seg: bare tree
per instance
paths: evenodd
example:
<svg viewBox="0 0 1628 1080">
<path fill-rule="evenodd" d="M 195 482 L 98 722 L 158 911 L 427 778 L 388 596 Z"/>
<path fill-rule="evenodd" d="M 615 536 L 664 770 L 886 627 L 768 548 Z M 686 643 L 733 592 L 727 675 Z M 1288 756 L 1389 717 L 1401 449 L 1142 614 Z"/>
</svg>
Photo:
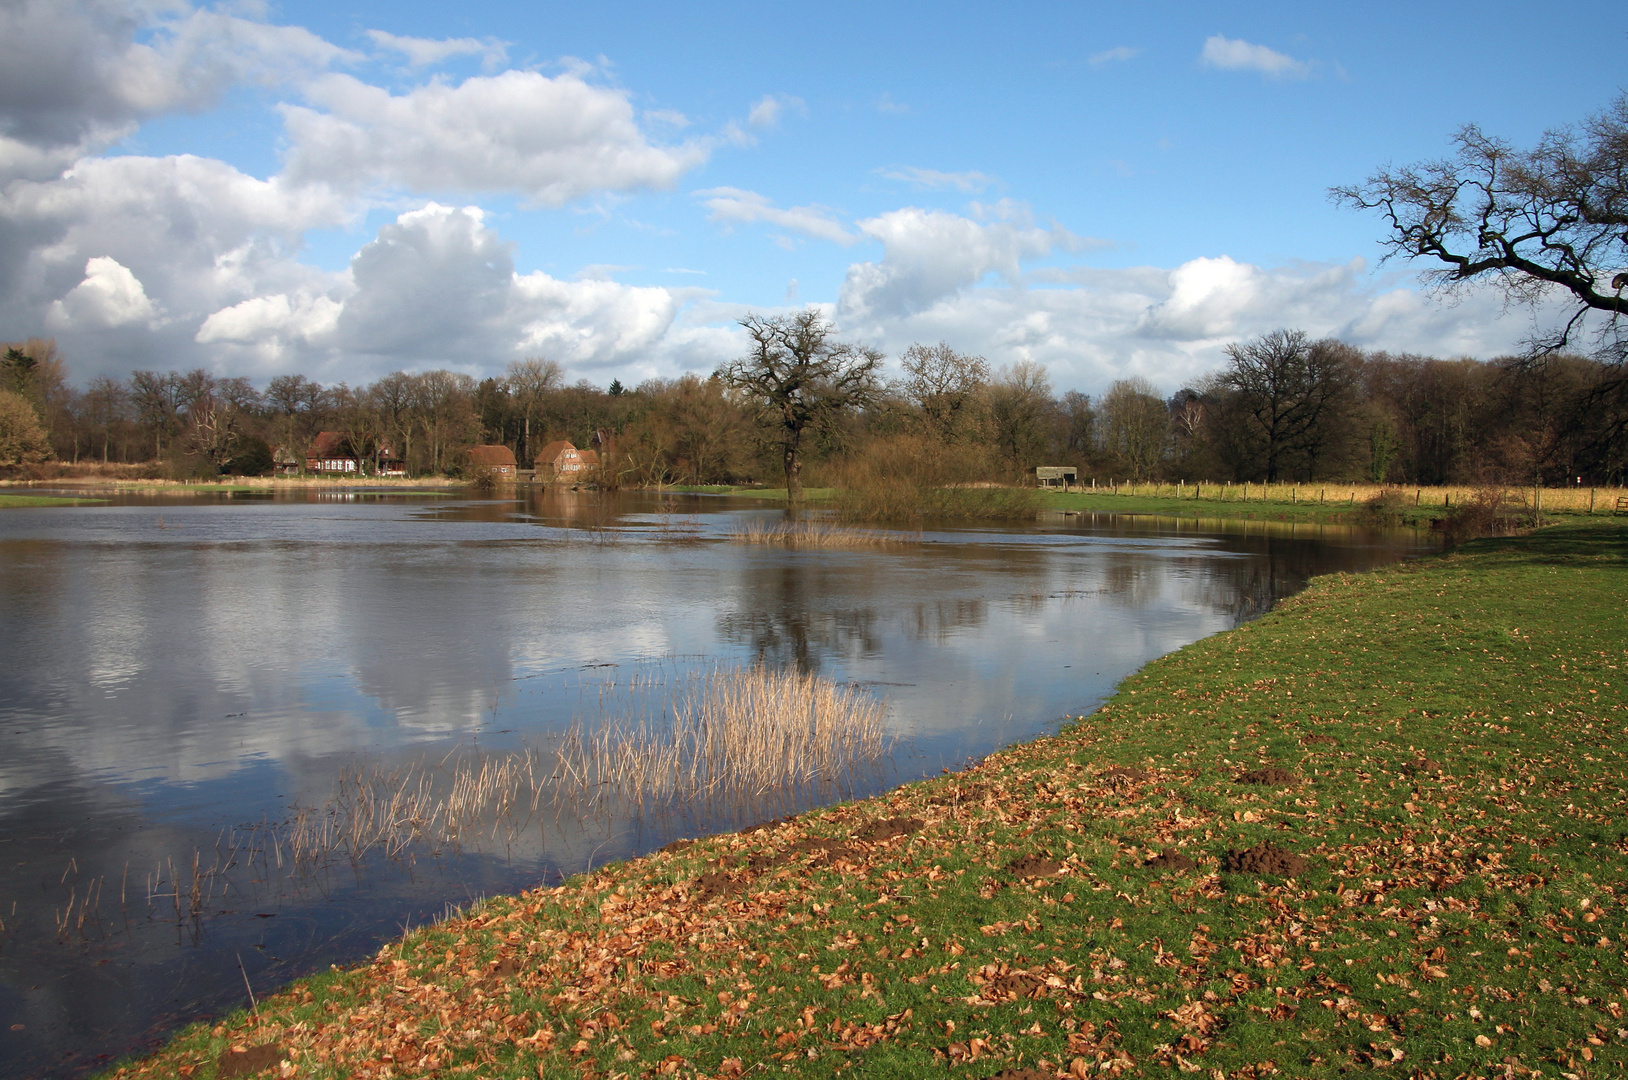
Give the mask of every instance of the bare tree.
<svg viewBox="0 0 1628 1080">
<path fill-rule="evenodd" d="M 414 408 L 430 449 L 432 471 L 438 474 L 443 471 L 445 453 L 450 446 L 462 442 L 472 441 L 470 429 L 479 423 L 472 410 L 470 399 L 477 385 L 471 375 L 438 369 L 419 374 L 414 380 Z"/>
<path fill-rule="evenodd" d="M 1001 453 L 1020 469 L 1027 469 L 1038 463 L 1048 441 L 1048 414 L 1054 406 L 1051 386 L 1044 366 L 1031 361 L 1018 361 L 1009 368 L 1004 368 L 986 390 L 990 422 L 995 442 Z"/>
<path fill-rule="evenodd" d="M 1320 427 L 1355 381 L 1350 366 L 1352 349 L 1334 341 L 1312 343 L 1302 330 L 1276 330 L 1251 341 L 1226 346 L 1229 366 L 1221 375 L 1221 383 L 1236 395 L 1264 463 L 1266 482 L 1277 482 L 1290 455 L 1301 454 L 1315 462 L 1325 436 Z"/>
<path fill-rule="evenodd" d="M 1114 382 L 1101 402 L 1107 448 L 1122 460 L 1137 481 L 1149 477 L 1164 457 L 1169 440 L 1170 416 L 1166 404 L 1157 394 L 1153 385 L 1144 378 L 1137 376 Z"/>
<path fill-rule="evenodd" d="M 520 458 L 524 464 L 532 465 L 532 422 L 538 411 L 544 397 L 559 386 L 563 378 L 563 370 L 557 362 L 535 357 L 511 363 L 507 371 L 506 380 L 511 392 L 521 409 L 523 418 L 523 452 Z"/>
<path fill-rule="evenodd" d="M 1560 293 L 1570 301 L 1571 312 L 1559 329 L 1533 339 L 1534 351 L 1551 353 L 1567 346 L 1591 313 L 1604 314 L 1599 342 L 1612 360 L 1625 359 L 1624 315 L 1628 313 L 1628 100 L 1627 93 L 1577 128 L 1565 127 L 1547 132 L 1533 149 L 1523 152 L 1469 124 L 1455 135 L 1456 154 L 1446 159 L 1379 170 L 1362 185 L 1333 188 L 1332 198 L 1350 207 L 1380 211 L 1389 226 L 1388 257 L 1423 258 L 1443 264 L 1428 274 L 1437 285 L 1449 288 L 1480 280 L 1493 280 L 1511 299 L 1529 303 Z"/>
<path fill-rule="evenodd" d="M 129 392 L 121 381 L 105 376 L 97 376 L 91 380 L 83 398 L 84 411 L 94 433 L 99 433 L 103 442 L 102 459 L 104 464 L 108 463 L 111 438 L 114 426 L 127 418 L 129 407 Z"/>
<path fill-rule="evenodd" d="M 900 386 L 906 398 L 918 409 L 930 433 L 942 442 L 951 443 L 965 436 L 970 428 L 976 425 L 982 391 L 989 381 L 990 366 L 983 357 L 955 352 L 946 342 L 931 346 L 913 343 L 899 359 L 907 375 Z"/>
<path fill-rule="evenodd" d="M 833 340 L 834 327 L 816 311 L 806 310 L 790 316 L 749 316 L 741 322 L 751 340 L 750 353 L 719 368 L 719 374 L 729 385 L 743 391 L 757 407 L 759 423 L 774 433 L 783 458 L 789 505 L 802 503 L 802 456 L 805 436 L 834 420 L 844 410 L 865 405 L 877 393 L 882 354 L 874 349 Z"/>
</svg>

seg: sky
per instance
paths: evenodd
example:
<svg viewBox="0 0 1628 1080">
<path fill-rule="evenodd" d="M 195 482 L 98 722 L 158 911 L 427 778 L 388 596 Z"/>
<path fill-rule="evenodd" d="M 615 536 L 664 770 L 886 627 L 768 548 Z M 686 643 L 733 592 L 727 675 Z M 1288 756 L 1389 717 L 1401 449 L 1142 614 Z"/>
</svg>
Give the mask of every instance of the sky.
<svg viewBox="0 0 1628 1080">
<path fill-rule="evenodd" d="M 1442 157 L 1466 122 L 1519 146 L 1603 108 L 1628 86 L 1628 7 L 1592 4 L 1352 4 L 830 3 L 822 5 L 323 1 L 199 6 L 181 0 L 0 0 L 0 340 L 54 336 L 73 378 L 199 367 L 260 382 L 286 372 L 357 386 L 392 371 L 445 367 L 484 378 L 527 356 L 558 360 L 572 381 L 637 383 L 710 370 L 745 351 L 738 319 L 818 306 L 842 336 L 896 356 L 913 342 L 944 342 L 1000 365 L 1043 363 L 1055 389 L 1100 393 L 1116 379 L 1140 375 L 1168 394 L 1220 367 L 1226 345 L 1284 326 L 1392 352 L 1489 358 L 1517 349 L 1544 313 L 1509 308 L 1490 290 L 1442 298 L 1421 289 L 1415 264 L 1381 261 L 1382 221 L 1333 204 L 1329 187 L 1360 182 L 1381 166 Z"/>
</svg>

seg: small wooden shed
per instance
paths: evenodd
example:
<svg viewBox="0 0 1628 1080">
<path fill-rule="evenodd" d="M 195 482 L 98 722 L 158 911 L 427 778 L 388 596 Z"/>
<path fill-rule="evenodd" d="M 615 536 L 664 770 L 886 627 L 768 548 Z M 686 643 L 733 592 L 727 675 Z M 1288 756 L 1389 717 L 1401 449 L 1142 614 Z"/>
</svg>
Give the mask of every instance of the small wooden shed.
<svg viewBox="0 0 1628 1080">
<path fill-rule="evenodd" d="M 1065 466 L 1038 466 L 1035 471 L 1039 487 L 1068 487 L 1077 484 L 1077 468 Z"/>
</svg>

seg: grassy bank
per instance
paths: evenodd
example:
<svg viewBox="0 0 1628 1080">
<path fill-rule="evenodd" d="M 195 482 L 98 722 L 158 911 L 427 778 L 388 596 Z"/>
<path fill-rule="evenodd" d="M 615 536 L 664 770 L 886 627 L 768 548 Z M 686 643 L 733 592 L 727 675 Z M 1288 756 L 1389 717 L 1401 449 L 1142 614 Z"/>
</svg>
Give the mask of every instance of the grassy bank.
<svg viewBox="0 0 1628 1080">
<path fill-rule="evenodd" d="M 478 908 L 386 947 L 370 962 L 305 981 L 214 1027 L 199 1026 L 119 1075 L 205 1077 L 284 1059 L 299 1077 L 851 1075 L 869 1077 L 1332 1076 L 1388 1067 L 1395 1076 L 1606 1077 L 1628 1069 L 1628 753 L 1628 532 L 1616 521 L 1581 521 L 1366 575 L 1325 577 L 1260 620 L 1147 665 L 1096 712 L 1051 737 L 1005 750 L 966 771 L 742 834 L 713 838 Z"/>
<path fill-rule="evenodd" d="M 20 495 L 0 492 L 0 508 L 55 506 L 92 504 L 103 502 L 105 500 L 33 495 Z"/>
</svg>

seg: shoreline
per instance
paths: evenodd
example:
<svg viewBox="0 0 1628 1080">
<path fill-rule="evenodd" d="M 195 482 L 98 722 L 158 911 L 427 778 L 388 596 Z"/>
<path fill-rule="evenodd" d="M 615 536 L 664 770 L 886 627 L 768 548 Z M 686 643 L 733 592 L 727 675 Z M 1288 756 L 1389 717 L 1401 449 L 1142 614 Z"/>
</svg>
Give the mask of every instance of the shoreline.
<svg viewBox="0 0 1628 1080">
<path fill-rule="evenodd" d="M 1614 735 L 1628 720 L 1628 527 L 1582 521 L 1359 575 L 1325 576 L 1257 621 L 1179 649 L 1132 674 L 1102 707 L 1052 736 L 1000 750 L 964 772 L 603 868 L 559 886 L 498 898 L 385 946 L 372 961 L 296 982 L 243 1013 L 178 1033 L 163 1051 L 105 1075 L 209 1077 L 257 1058 L 306 1076 L 741 1076 L 751 1072 L 905 1077 L 965 1065 L 964 1076 L 1158 1075 L 1199 1068 L 1228 1076 L 1323 1075 L 1390 1064 L 1444 1078 L 1514 1062 L 1544 1074 L 1628 1067 L 1628 1028 L 1617 1029 L 1628 994 L 1628 841 L 1620 830 L 1628 765 Z"/>
</svg>

